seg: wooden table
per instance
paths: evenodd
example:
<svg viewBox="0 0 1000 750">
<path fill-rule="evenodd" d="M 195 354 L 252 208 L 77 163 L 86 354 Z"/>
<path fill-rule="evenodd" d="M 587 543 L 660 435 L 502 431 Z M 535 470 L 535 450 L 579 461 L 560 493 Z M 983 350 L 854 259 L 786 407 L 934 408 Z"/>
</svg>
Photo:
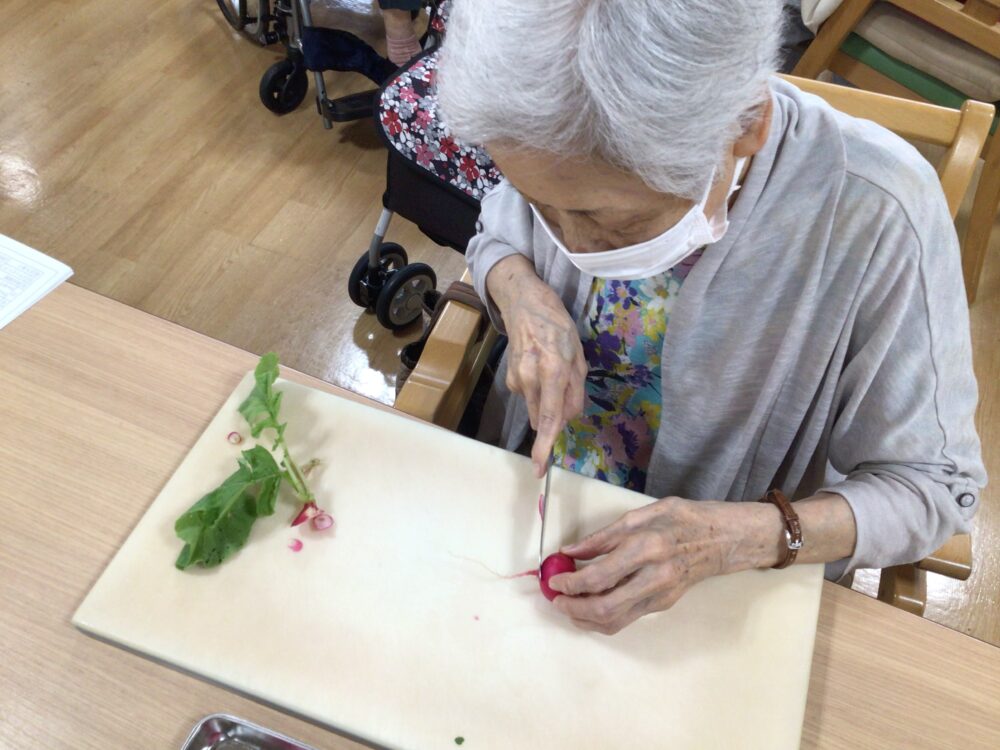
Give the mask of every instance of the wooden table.
<svg viewBox="0 0 1000 750">
<path fill-rule="evenodd" d="M 70 615 L 241 376 L 255 365 L 256 356 L 66 284 L 0 332 L 0 645 L 0 748 L 179 748 L 191 727 L 207 713 L 229 712 L 278 730 L 322 749 L 361 748 L 357 743 L 204 682 L 90 638 L 72 628 Z M 824 586 L 802 748 L 1000 748 L 1000 650 L 827 582 Z M 294 372 L 286 377 L 363 401 L 350 393 Z"/>
</svg>

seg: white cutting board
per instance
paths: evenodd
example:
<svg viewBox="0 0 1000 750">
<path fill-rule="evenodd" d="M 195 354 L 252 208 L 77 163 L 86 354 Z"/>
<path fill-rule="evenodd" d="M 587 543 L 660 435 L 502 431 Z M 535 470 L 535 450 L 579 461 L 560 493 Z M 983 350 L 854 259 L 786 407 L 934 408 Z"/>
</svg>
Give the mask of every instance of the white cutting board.
<svg viewBox="0 0 1000 750">
<path fill-rule="evenodd" d="M 326 463 L 313 477 L 314 491 L 338 521 L 334 535 L 288 527 L 298 504 L 285 494 L 274 517 L 257 522 L 245 549 L 217 569 L 180 572 L 172 564 L 182 545 L 172 532 L 175 518 L 235 469 L 237 453 L 253 444 L 230 445 L 225 438 L 232 429 L 248 434 L 236 409 L 252 385 L 249 374 L 223 407 L 107 567 L 72 619 L 79 628 L 377 744 L 411 750 L 455 747 L 455 737 L 464 737 L 464 748 L 699 748 L 790 750 L 799 746 L 821 586 L 821 566 L 801 566 L 782 571 L 752 571 L 705 581 L 689 591 L 672 610 L 645 618 L 613 637 L 578 631 L 541 596 L 534 578 L 502 579 L 486 569 L 509 575 L 537 566 L 539 482 L 526 459 L 409 419 L 282 380 L 287 439 L 299 462 L 318 456 Z M 650 498 L 555 469 L 551 490 L 549 549 L 608 523 Z M 296 537 L 305 543 L 297 554 L 287 546 Z"/>
</svg>

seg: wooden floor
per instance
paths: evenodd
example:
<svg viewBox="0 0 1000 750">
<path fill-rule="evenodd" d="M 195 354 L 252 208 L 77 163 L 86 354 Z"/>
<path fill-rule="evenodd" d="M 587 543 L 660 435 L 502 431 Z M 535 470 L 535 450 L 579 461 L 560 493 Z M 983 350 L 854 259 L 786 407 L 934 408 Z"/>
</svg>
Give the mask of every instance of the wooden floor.
<svg viewBox="0 0 1000 750">
<path fill-rule="evenodd" d="M 254 352 L 277 351 L 288 365 L 385 402 L 393 401 L 397 349 L 420 331 L 394 337 L 347 300 L 347 277 L 354 263 L 366 249 L 380 211 L 385 179 L 385 153 L 369 119 L 326 131 L 310 101 L 293 114 L 279 119 L 263 108 L 256 93 L 261 74 L 284 54 L 279 47 L 261 49 L 228 29 L 213 0 L 181 0 L 124 4 L 103 0 L 35 3 L 28 0 L 0 0 L 6 21 L 0 33 L 0 173 L 7 188 L 0 211 L 0 230 L 71 264 L 75 283 Z M 392 225 L 389 237 L 405 246 L 412 259 L 431 263 L 444 284 L 460 275 L 464 262 L 456 252 L 435 246 L 408 223 Z M 371 85 L 358 75 L 328 75 L 333 93 L 363 90 Z"/>
<path fill-rule="evenodd" d="M 267 112 L 256 97 L 259 77 L 281 51 L 256 47 L 227 28 L 212 0 L 162 0 L 156 3 L 120 3 L 113 0 L 0 0 L 0 207 L 0 231 L 63 260 L 75 269 L 74 283 L 256 353 L 274 350 L 292 367 L 382 401 L 392 402 L 399 346 L 419 333 L 389 334 L 347 300 L 347 274 L 365 249 L 381 207 L 386 158 L 369 121 L 325 130 L 310 104 L 281 119 Z M 967 584 L 929 576 L 929 619 L 1000 645 L 1000 491 L 988 489 L 975 531 L 975 574 Z M 991 476 L 1000 477 L 1000 247 L 999 228 L 972 319 L 976 364 L 982 396 L 978 425 Z M 462 257 L 427 240 L 410 224 L 397 220 L 388 237 L 405 245 L 412 259 L 431 263 L 442 286 L 462 273 Z M 366 81 L 344 74 L 326 76 L 334 92 L 360 90 Z M 855 587 L 871 590 L 874 576 L 860 574 Z"/>
</svg>

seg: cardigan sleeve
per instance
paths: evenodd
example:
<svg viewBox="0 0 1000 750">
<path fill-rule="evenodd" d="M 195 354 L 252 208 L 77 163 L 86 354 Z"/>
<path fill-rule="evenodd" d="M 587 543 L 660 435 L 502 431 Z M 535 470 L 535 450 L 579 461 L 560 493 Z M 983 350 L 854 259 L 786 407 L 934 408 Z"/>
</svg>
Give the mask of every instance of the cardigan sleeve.
<svg viewBox="0 0 1000 750">
<path fill-rule="evenodd" d="M 533 219 L 528 204 L 513 187 L 505 180 L 486 195 L 482 202 L 477 234 L 470 240 L 466 253 L 466 261 L 473 279 L 473 286 L 487 307 L 491 321 L 498 331 L 506 333 L 499 310 L 489 294 L 486 284 L 489 273 L 498 262 L 509 256 L 520 254 L 533 261 Z"/>
<path fill-rule="evenodd" d="M 920 216 L 911 216 L 900 206 L 897 220 L 884 225 L 857 297 L 847 359 L 838 384 L 829 451 L 830 464 L 846 479 L 822 489 L 845 497 L 853 512 L 857 527 L 856 549 L 844 567 L 849 570 L 861 567 L 877 568 L 917 561 L 933 551 L 955 533 L 968 532 L 986 476 L 974 420 L 978 392 L 972 364 L 969 319 L 956 234 L 942 195 L 931 196 Z"/>
</svg>

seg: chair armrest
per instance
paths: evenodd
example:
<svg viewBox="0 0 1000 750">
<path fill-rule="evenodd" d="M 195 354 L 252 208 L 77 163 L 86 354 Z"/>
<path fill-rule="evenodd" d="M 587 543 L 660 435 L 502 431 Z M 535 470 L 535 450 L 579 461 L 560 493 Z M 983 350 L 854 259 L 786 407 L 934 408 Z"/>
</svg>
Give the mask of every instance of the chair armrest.
<svg viewBox="0 0 1000 750">
<path fill-rule="evenodd" d="M 915 567 L 959 580 L 967 580 L 972 573 L 972 548 L 971 537 L 968 533 L 952 536 L 941 548 L 917 563 Z"/>
<path fill-rule="evenodd" d="M 477 341 L 482 319 L 481 313 L 469 306 L 452 300 L 447 302 L 426 342 L 416 366 L 399 392 L 394 405 L 400 411 L 452 430 L 456 430 L 496 339 L 496 331 L 489 325 L 481 339 Z M 461 280 L 469 282 L 470 278 L 467 271 Z"/>
<path fill-rule="evenodd" d="M 971 575 L 972 563 L 971 536 L 967 534 L 954 536 L 935 552 L 917 563 L 886 568 L 881 571 L 877 598 L 894 606 L 905 610 L 919 616 L 923 615 L 926 602 L 926 570 L 960 580 L 965 580 Z"/>
</svg>

